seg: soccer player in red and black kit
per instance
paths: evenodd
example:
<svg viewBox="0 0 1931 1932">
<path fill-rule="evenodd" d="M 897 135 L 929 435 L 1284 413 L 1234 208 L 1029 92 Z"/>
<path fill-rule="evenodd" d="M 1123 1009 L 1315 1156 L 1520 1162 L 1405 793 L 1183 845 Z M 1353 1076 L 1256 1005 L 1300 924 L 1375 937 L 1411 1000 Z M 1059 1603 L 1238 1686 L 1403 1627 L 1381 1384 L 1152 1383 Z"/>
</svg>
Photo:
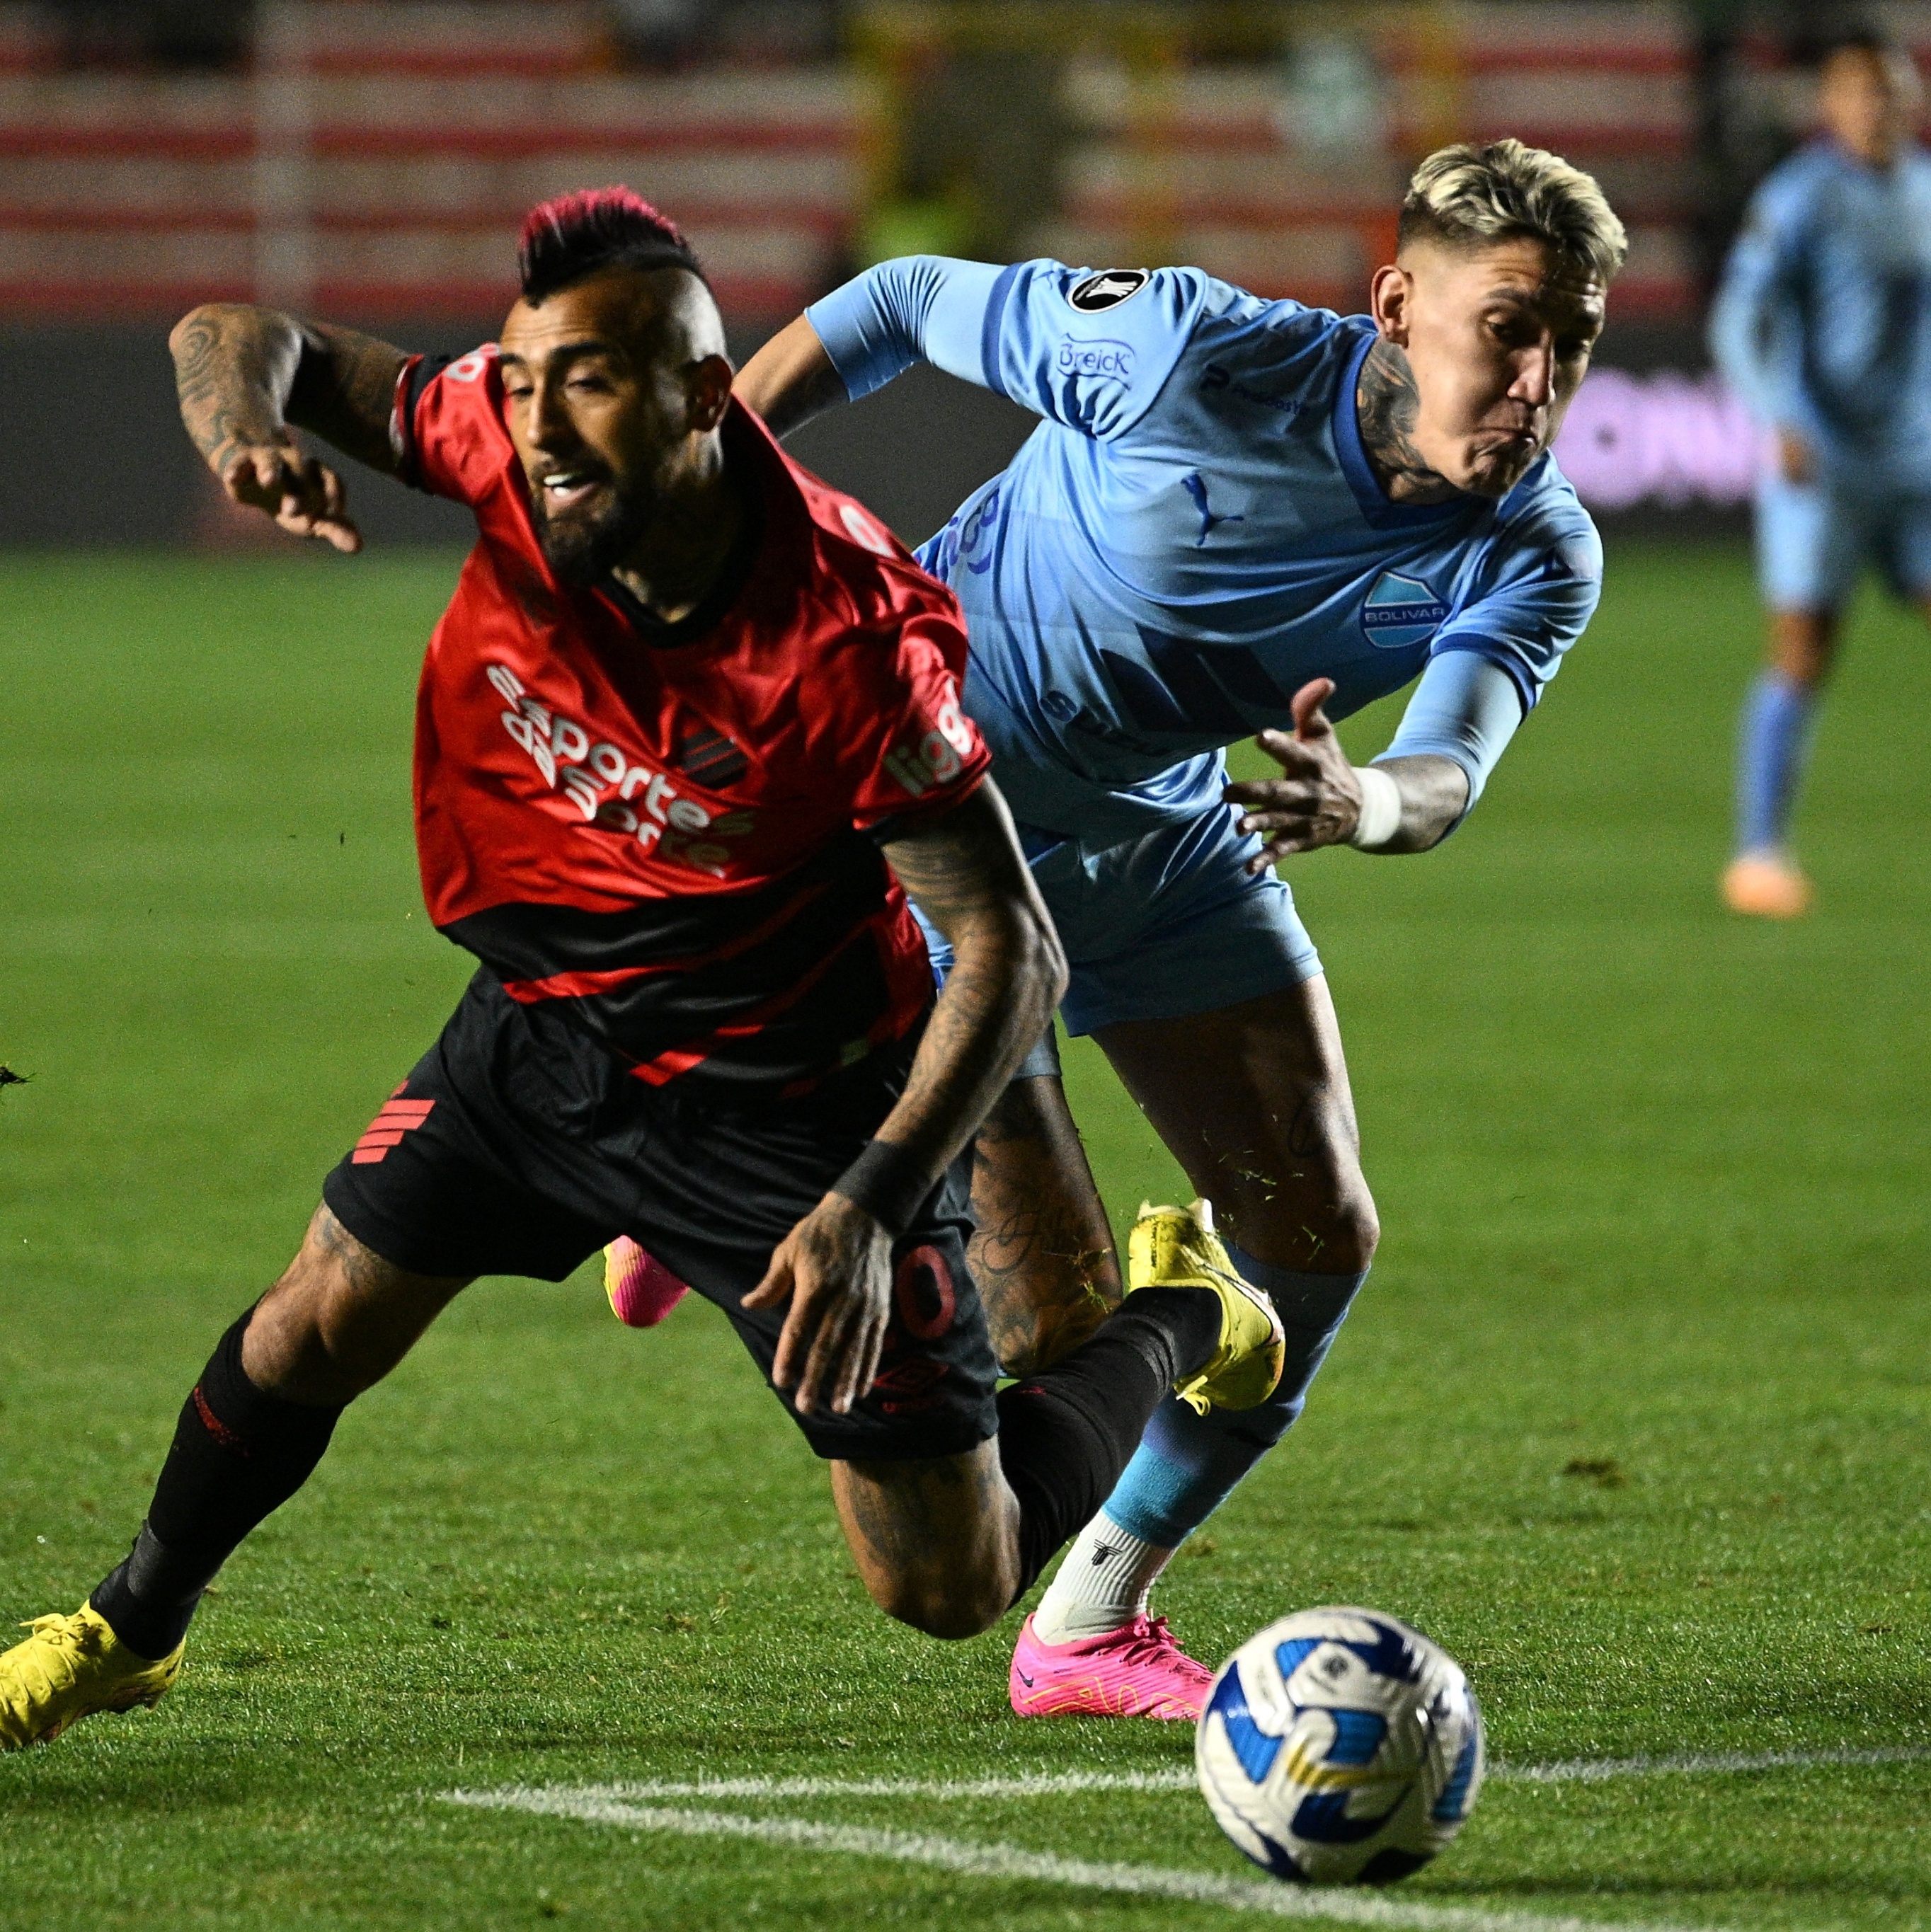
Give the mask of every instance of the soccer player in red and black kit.
<svg viewBox="0 0 1931 1932">
<path fill-rule="evenodd" d="M 297 533 L 359 548 L 339 478 L 294 442 L 294 424 L 384 472 L 470 506 L 480 536 L 426 654 L 418 706 L 414 801 L 424 889 L 434 923 L 482 962 L 455 1015 L 334 1172 L 293 1264 L 221 1339 L 184 1407 L 148 1514 L 130 1554 L 73 1616 L 47 1616 L 0 1660 L 0 1745 L 43 1742 L 90 1712 L 153 1703 L 173 1681 L 200 1595 L 236 1544 L 309 1475 L 347 1402 L 392 1369 L 446 1303 L 479 1274 L 563 1278 L 618 1234 L 632 1235 L 723 1311 L 818 1455 L 866 1587 L 887 1612 L 938 1636 L 967 1636 L 995 1622 L 1107 1495 L 1165 1388 L 1230 1407 L 1263 1400 L 1279 1374 L 1282 1332 L 1270 1306 L 1185 1239 L 1185 1216 L 1144 1221 L 1134 1242 L 1142 1288 L 1081 1348 L 1003 1393 L 966 1258 L 970 1136 L 1047 1024 L 1064 980 L 1059 949 L 956 692 L 966 644 L 956 605 L 861 507 L 799 470 L 731 394 L 721 324 L 698 265 L 675 226 L 625 190 L 547 203 L 525 225 L 519 298 L 500 341 L 452 361 L 418 358 L 356 334 L 240 304 L 197 309 L 173 336 L 185 418 L 228 493 Z M 938 998 L 907 892 L 953 946 L 957 963 Z"/>
</svg>

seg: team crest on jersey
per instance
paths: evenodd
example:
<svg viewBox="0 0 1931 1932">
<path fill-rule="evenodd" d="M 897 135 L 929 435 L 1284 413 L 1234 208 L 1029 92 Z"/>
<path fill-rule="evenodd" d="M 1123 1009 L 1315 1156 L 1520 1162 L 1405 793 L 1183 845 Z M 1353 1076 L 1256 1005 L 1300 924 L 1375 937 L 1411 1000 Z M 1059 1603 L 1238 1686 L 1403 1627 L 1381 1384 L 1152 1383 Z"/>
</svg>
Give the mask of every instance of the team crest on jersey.
<svg viewBox="0 0 1931 1932">
<path fill-rule="evenodd" d="M 1371 588 L 1364 602 L 1362 620 L 1365 634 L 1370 644 L 1383 650 L 1407 649 L 1427 641 L 1448 616 L 1448 607 L 1424 580 L 1391 569 L 1384 571 Z"/>
<path fill-rule="evenodd" d="M 1082 279 L 1068 296 L 1071 306 L 1083 314 L 1098 314 L 1114 308 L 1137 294 L 1150 280 L 1149 271 L 1138 269 L 1099 271 Z"/>
</svg>

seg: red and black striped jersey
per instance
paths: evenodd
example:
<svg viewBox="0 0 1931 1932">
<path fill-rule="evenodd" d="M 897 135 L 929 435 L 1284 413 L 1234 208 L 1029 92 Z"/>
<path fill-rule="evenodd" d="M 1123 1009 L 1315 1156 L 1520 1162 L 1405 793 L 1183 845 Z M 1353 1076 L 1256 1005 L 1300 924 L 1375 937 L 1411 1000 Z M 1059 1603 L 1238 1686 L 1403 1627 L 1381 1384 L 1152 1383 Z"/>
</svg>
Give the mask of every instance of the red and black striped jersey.
<svg viewBox="0 0 1931 1932">
<path fill-rule="evenodd" d="M 724 608 L 697 628 L 654 626 L 616 583 L 572 590 L 551 574 L 537 539 L 524 475 L 506 430 L 497 355 L 492 345 L 446 364 L 412 362 L 398 388 L 398 430 L 408 480 L 472 508 L 480 536 L 428 650 L 419 693 L 415 766 L 416 827 L 425 898 L 438 929 L 476 954 L 519 1002 L 558 1002 L 651 1083 L 683 1077 L 800 1086 L 907 1032 L 932 998 L 923 938 L 880 852 L 880 838 L 971 794 L 990 756 L 958 701 L 966 643 L 956 605 L 866 510 L 793 464 L 755 417 L 734 403 L 723 425 L 728 465 L 752 505 L 754 547 Z"/>
</svg>

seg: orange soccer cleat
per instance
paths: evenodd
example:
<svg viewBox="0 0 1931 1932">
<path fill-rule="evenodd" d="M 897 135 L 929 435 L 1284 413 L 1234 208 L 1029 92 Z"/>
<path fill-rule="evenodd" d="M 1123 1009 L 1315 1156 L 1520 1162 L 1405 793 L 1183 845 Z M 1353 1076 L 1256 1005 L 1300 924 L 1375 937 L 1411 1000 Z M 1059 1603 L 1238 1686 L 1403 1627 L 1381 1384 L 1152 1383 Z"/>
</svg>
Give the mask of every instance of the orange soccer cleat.
<svg viewBox="0 0 1931 1932">
<path fill-rule="evenodd" d="M 1814 898 L 1811 884 L 1793 860 L 1779 851 L 1744 853 L 1733 861 L 1723 874 L 1721 894 L 1731 910 L 1746 916 L 1781 920 L 1799 918 L 1809 910 Z"/>
</svg>

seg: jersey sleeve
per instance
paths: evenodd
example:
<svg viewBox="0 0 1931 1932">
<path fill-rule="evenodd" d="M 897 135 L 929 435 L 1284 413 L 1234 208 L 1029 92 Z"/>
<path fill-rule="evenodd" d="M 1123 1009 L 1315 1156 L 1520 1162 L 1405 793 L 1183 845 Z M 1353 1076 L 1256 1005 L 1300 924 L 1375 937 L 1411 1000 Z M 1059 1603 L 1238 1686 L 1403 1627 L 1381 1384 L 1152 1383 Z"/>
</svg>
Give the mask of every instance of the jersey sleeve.
<svg viewBox="0 0 1931 1932">
<path fill-rule="evenodd" d="M 1041 416 L 1100 440 L 1122 436 L 1145 416 L 1187 346 L 1213 284 L 1198 269 L 1088 271 L 1041 259 L 1003 268 L 924 255 L 880 263 L 805 311 L 853 400 L 922 362 L 999 394 Z"/>
<path fill-rule="evenodd" d="M 1524 717 L 1515 680 L 1497 663 L 1472 651 L 1453 650 L 1431 659 L 1404 710 L 1394 740 L 1374 762 L 1414 755 L 1443 756 L 1461 766 L 1468 779 L 1469 794 L 1463 817 L 1480 796 L 1488 777 Z"/>
<path fill-rule="evenodd" d="M 406 364 L 398 380 L 394 424 L 399 454 L 398 474 L 418 489 L 471 506 L 500 479 L 503 461 L 496 346 L 491 343 L 461 356 L 416 356 Z"/>
<path fill-rule="evenodd" d="M 1811 419 L 1801 381 L 1800 357 L 1792 353 L 1802 313 L 1796 274 L 1801 243 L 1802 198 L 1795 178 L 1772 176 L 1759 188 L 1726 264 L 1708 325 L 1710 352 L 1729 385 L 1760 423 L 1794 428 L 1809 428 Z"/>
<path fill-rule="evenodd" d="M 868 696 L 867 716 L 872 726 L 853 792 L 853 823 L 881 840 L 923 819 L 941 815 L 973 793 L 990 766 L 990 753 L 977 727 L 961 707 L 959 679 L 965 656 L 964 633 L 956 621 L 937 613 L 920 613 L 905 621 L 888 673 Z"/>
<path fill-rule="evenodd" d="M 1485 565 L 1484 578 L 1436 634 L 1431 649 L 1431 661 L 1455 652 L 1469 652 L 1497 666 L 1513 684 L 1521 715 L 1526 716 L 1560 667 L 1561 658 L 1585 628 L 1600 598 L 1602 548 L 1592 524 L 1571 504 L 1575 520 L 1526 530 L 1497 559 Z"/>
</svg>

